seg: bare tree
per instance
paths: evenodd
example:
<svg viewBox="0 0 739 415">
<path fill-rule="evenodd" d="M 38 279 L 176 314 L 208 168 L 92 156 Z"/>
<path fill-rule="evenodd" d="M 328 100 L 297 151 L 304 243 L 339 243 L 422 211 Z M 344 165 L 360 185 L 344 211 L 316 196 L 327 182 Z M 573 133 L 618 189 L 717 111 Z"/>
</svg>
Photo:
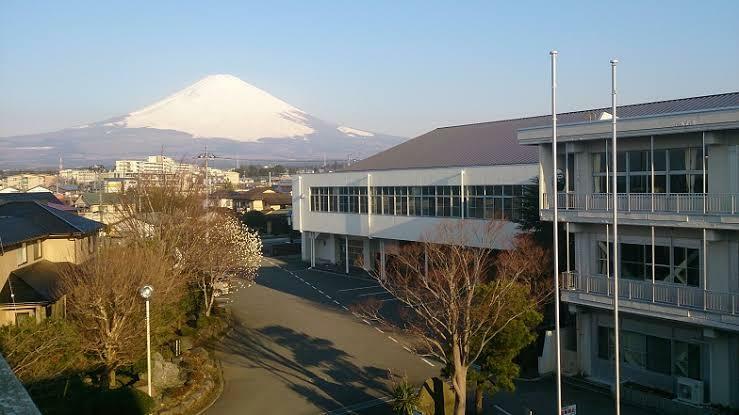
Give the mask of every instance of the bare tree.
<svg viewBox="0 0 739 415">
<path fill-rule="evenodd" d="M 402 247 L 392 256 L 385 269 L 374 273 L 380 285 L 397 298 L 407 310 L 403 323 L 385 319 L 378 312 L 377 303 L 361 305 L 357 310 L 408 332 L 419 339 L 425 352 L 446 363 L 451 372 L 451 381 L 455 394 L 455 414 L 465 414 L 468 369 L 481 356 L 487 345 L 511 323 L 541 304 L 548 292 L 541 283 L 549 266 L 546 251 L 536 245 L 527 237 L 520 237 L 505 251 L 495 251 L 496 242 L 503 242 L 503 224 L 493 221 L 482 230 L 464 220 L 457 223 L 444 223 L 423 242 Z M 522 289 L 532 301 L 526 302 L 518 301 Z"/>
<path fill-rule="evenodd" d="M 164 247 L 154 241 L 139 243 L 134 242 L 125 245 L 104 247 L 94 258 L 78 267 L 70 267 L 63 272 L 62 281 L 63 291 L 68 295 L 68 318 L 76 324 L 79 333 L 82 350 L 90 359 L 105 370 L 108 387 L 115 387 L 117 368 L 131 364 L 142 355 L 145 345 L 144 303 L 138 293 L 139 288 L 147 284 L 153 286 L 155 290 L 152 300 L 152 326 L 155 336 L 170 329 L 172 322 L 165 319 L 183 296 L 184 280 L 174 274 L 172 262 L 164 252 Z"/>
</svg>

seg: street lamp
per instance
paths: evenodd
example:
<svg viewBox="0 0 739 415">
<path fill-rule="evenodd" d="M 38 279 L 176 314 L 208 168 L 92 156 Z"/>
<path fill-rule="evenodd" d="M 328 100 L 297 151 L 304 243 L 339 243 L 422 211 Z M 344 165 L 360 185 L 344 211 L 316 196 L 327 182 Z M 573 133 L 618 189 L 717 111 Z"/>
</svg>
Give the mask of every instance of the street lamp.
<svg viewBox="0 0 739 415">
<path fill-rule="evenodd" d="M 147 351 L 147 379 L 148 395 L 152 396 L 151 366 L 151 353 L 150 330 L 150 299 L 153 294 L 154 290 L 150 285 L 145 285 L 139 289 L 139 293 L 145 301 L 146 307 L 146 329 Z"/>
</svg>

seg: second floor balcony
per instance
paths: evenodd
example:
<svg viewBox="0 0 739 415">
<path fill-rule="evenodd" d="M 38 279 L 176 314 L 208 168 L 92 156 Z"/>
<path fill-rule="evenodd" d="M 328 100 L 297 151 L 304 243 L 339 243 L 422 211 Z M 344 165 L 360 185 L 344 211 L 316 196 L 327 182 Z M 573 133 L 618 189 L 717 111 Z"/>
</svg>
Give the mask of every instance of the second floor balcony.
<svg viewBox="0 0 739 415">
<path fill-rule="evenodd" d="M 700 324 L 720 328 L 739 330 L 739 294 L 735 293 L 707 290 L 700 288 L 681 285 L 620 278 L 618 291 L 621 309 L 625 312 Z M 614 279 L 596 275 L 582 275 L 576 272 L 566 272 L 561 274 L 562 301 L 597 307 L 612 308 L 615 291 Z"/>
<path fill-rule="evenodd" d="M 667 220 L 676 222 L 675 226 L 699 223 L 710 224 L 715 227 L 739 228 L 739 194 L 668 193 L 621 193 L 616 196 L 618 212 L 626 222 L 630 220 L 637 224 L 645 224 L 643 220 Z M 557 194 L 558 211 L 565 215 L 565 220 L 598 221 L 610 218 L 613 207 L 613 195 L 608 193 L 562 193 Z M 543 194 L 542 203 L 542 217 L 549 219 L 554 206 L 552 194 Z"/>
</svg>

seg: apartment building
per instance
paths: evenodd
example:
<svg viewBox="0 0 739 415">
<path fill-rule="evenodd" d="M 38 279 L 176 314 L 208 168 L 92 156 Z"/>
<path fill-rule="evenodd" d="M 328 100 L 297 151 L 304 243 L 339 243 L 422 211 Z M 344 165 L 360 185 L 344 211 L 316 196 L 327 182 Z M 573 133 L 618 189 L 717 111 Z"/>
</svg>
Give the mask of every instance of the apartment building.
<svg viewBox="0 0 739 415">
<path fill-rule="evenodd" d="M 38 321 L 51 316 L 61 316 L 65 314 L 63 295 L 59 288 L 60 275 L 64 266 L 82 263 L 94 253 L 97 245 L 97 234 L 102 227 L 100 223 L 54 208 L 54 203 L 41 198 L 34 199 L 24 198 L 8 198 L 0 202 L 0 325 L 17 323 L 25 319 Z"/>
<path fill-rule="evenodd" d="M 519 145 L 515 132 L 520 128 L 541 125 L 545 122 L 543 117 L 530 118 L 439 128 L 354 164 L 338 172 L 299 175 L 293 178 L 293 205 L 292 220 L 293 228 L 302 232 L 302 257 L 312 265 L 331 264 L 348 273 L 355 267 L 371 270 L 404 243 L 421 241 L 431 237 L 440 224 L 447 222 L 462 222 L 480 235 L 492 219 L 501 224 L 495 247 L 504 249 L 518 230 L 514 220 L 519 216 L 523 190 L 538 173 L 538 151 L 533 147 Z"/>
<path fill-rule="evenodd" d="M 542 219 L 553 220 L 552 201 L 557 197 L 561 225 L 567 232 L 567 259 L 561 281 L 561 299 L 575 315 L 576 325 L 563 340 L 566 371 L 611 384 L 614 378 L 613 263 L 619 261 L 621 382 L 629 382 L 668 392 L 683 401 L 739 407 L 739 92 L 715 95 L 618 107 L 617 195 L 615 199 L 619 214 L 618 253 L 614 259 L 612 213 L 611 109 L 602 109 L 558 115 L 558 154 L 552 154 L 551 124 L 518 129 L 519 143 L 538 147 Z M 553 156 L 557 161 L 564 183 L 554 192 L 552 172 Z"/>
</svg>

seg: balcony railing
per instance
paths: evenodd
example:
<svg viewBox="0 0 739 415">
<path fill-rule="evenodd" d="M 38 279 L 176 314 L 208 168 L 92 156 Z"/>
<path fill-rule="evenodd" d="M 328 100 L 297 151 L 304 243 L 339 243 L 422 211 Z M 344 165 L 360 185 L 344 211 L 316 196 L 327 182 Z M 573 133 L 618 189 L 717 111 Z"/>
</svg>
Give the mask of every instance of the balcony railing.
<svg viewBox="0 0 739 415">
<path fill-rule="evenodd" d="M 718 215 L 734 215 L 738 213 L 739 194 L 704 194 L 682 193 L 674 194 L 624 193 L 617 195 L 618 209 L 623 212 L 648 212 L 671 213 L 703 214 Z M 558 209 L 565 210 L 594 211 L 610 211 L 613 207 L 613 195 L 604 193 L 579 194 L 575 193 L 558 193 L 557 198 Z M 543 209 L 551 209 L 553 206 L 551 194 L 544 193 L 543 198 Z"/>
<path fill-rule="evenodd" d="M 667 305 L 689 309 L 706 311 L 719 314 L 739 315 L 739 294 L 706 290 L 698 288 L 679 285 L 632 280 L 621 278 L 619 282 L 619 298 L 640 302 Z M 614 291 L 614 279 L 600 276 L 593 276 L 581 275 L 575 272 L 564 272 L 561 276 L 560 286 L 565 290 L 613 297 Z"/>
</svg>

